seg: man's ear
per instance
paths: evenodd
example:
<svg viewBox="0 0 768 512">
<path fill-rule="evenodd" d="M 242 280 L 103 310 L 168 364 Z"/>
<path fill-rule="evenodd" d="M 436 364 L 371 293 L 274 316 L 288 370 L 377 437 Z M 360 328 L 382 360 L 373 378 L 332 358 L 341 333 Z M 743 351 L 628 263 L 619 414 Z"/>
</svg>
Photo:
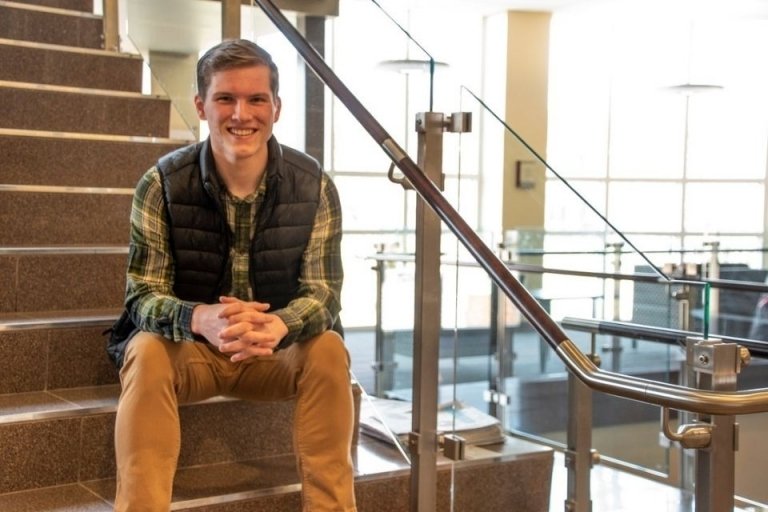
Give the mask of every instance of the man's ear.
<svg viewBox="0 0 768 512">
<path fill-rule="evenodd" d="M 199 119 L 202 120 L 206 120 L 206 118 L 204 110 L 204 102 L 202 98 L 198 95 L 195 95 L 194 102 L 197 114 Z"/>
<path fill-rule="evenodd" d="M 274 118 L 273 122 L 277 122 L 279 119 L 281 111 L 282 101 L 281 103 L 281 99 L 279 96 L 275 98 L 275 109 Z"/>
</svg>

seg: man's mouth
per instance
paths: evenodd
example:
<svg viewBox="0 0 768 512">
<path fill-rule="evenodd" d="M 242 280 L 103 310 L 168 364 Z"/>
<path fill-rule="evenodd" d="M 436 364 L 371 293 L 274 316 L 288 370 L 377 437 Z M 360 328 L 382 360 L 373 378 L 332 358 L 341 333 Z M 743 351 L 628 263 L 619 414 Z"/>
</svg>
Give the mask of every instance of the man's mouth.
<svg viewBox="0 0 768 512">
<path fill-rule="evenodd" d="M 228 128 L 228 131 L 232 134 L 236 136 L 249 136 L 255 133 L 256 129 L 236 128 Z"/>
</svg>

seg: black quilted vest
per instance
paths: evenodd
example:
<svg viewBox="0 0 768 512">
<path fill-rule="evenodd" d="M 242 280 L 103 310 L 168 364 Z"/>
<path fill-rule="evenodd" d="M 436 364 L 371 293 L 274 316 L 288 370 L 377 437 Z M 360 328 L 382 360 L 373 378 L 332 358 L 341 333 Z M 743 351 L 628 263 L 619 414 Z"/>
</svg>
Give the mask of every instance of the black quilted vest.
<svg viewBox="0 0 768 512">
<path fill-rule="evenodd" d="M 214 304 L 221 294 L 228 292 L 231 284 L 229 268 L 230 234 L 223 207 L 220 203 L 220 185 L 214 170 L 212 156 L 207 141 L 172 153 L 159 161 L 158 166 L 161 173 L 175 267 L 175 294 L 181 299 Z M 267 193 L 258 218 L 256 232 L 251 247 L 251 267 L 250 277 L 254 298 L 261 302 L 268 302 L 274 308 L 282 308 L 296 295 L 302 256 L 310 237 L 319 200 L 321 171 L 316 161 L 287 147 L 281 147 L 273 138 L 270 142 L 270 159 L 267 176 Z"/>
<path fill-rule="evenodd" d="M 231 238 L 223 205 L 220 201 L 221 185 L 215 170 L 210 146 L 207 140 L 169 153 L 156 164 L 161 175 L 175 269 L 174 292 L 180 299 L 205 303 L 216 303 L 219 296 L 229 291 L 231 284 L 229 257 Z M 269 303 L 272 309 L 283 308 L 297 293 L 302 257 L 310 237 L 318 204 L 322 172 L 319 164 L 309 156 L 279 144 L 273 137 L 269 142 L 270 159 L 267 168 L 267 193 L 259 213 L 256 232 L 251 244 L 250 280 L 255 300 Z M 117 365 L 121 366 L 125 345 L 137 330 L 126 311 L 111 330 L 108 352 Z"/>
</svg>

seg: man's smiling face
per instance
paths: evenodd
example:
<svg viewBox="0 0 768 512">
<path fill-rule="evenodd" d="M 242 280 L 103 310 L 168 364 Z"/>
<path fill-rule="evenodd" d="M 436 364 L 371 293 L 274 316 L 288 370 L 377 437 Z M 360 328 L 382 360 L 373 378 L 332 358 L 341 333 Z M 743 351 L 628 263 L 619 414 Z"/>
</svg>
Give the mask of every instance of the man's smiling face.
<svg viewBox="0 0 768 512">
<path fill-rule="evenodd" d="M 281 104 L 279 97 L 274 96 L 270 87 L 270 70 L 268 66 L 258 65 L 221 70 L 213 74 L 205 98 L 195 96 L 195 103 L 199 118 L 208 122 L 213 153 L 217 160 L 222 159 L 233 166 L 255 157 L 266 158 L 267 142 L 272 135 L 273 125 L 279 118 Z"/>
</svg>

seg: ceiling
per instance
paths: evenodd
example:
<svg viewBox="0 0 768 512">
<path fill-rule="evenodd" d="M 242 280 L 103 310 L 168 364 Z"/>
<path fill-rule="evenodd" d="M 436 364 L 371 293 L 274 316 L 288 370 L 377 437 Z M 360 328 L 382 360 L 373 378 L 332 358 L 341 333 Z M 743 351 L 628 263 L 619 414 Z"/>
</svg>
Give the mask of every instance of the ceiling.
<svg viewBox="0 0 768 512">
<path fill-rule="evenodd" d="M 129 0 L 124 3 L 129 33 L 134 46 L 145 55 L 148 47 L 158 51 L 189 54 L 214 44 L 220 37 L 220 2 L 207 0 Z M 678 13 L 690 13 L 707 16 L 743 16 L 768 19 L 768 0 L 376 0 L 387 9 L 389 2 L 396 2 L 400 8 L 404 3 L 413 9 L 426 10 L 434 9 L 436 20 L 440 20 L 439 13 L 447 9 L 464 10 L 475 15 L 486 15 L 512 10 L 548 11 L 555 12 L 564 10 L 603 7 L 630 12 L 638 9 L 656 11 L 662 16 Z M 243 24 L 248 26 L 251 32 L 266 33 L 274 30 L 272 25 L 263 15 L 251 16 L 243 15 Z M 311 0 L 277 0 L 276 3 L 286 2 L 313 4 Z M 328 4 L 329 0 L 314 0 L 314 2 Z M 340 15 L 344 15 L 342 3 Z"/>
</svg>

